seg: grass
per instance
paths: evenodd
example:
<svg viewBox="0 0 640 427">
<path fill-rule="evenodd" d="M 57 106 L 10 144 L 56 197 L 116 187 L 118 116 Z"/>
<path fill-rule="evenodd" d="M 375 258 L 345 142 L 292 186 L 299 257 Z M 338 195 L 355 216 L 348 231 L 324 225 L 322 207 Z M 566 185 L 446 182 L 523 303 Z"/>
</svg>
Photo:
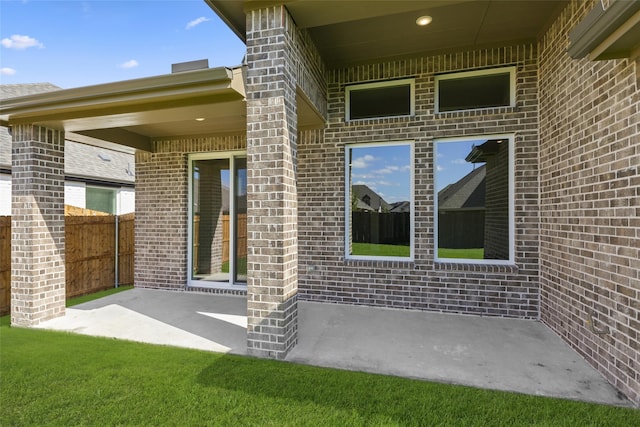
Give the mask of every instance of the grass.
<svg viewBox="0 0 640 427">
<path fill-rule="evenodd" d="M 352 255 L 363 256 L 375 256 L 398 257 L 410 257 L 410 246 L 363 243 L 352 243 Z"/>
<path fill-rule="evenodd" d="M 247 273 L 247 258 L 245 257 L 241 257 L 243 258 L 238 258 L 236 262 L 237 264 L 236 269 L 237 267 L 237 272 L 239 275 L 243 275 Z M 230 264 L 229 261 L 223 263 L 221 267 L 221 271 L 225 273 L 229 273 L 229 268 Z"/>
<path fill-rule="evenodd" d="M 623 426 L 640 425 L 640 411 L 631 409 L 419 381 L 400 378 L 290 364 L 282 362 L 129 342 L 49 331 L 11 328 L 4 324 L 0 329 L 0 403 L 0 426 L 130 425 L 153 426 L 165 425 L 258 426 L 597 426 Z"/>
<path fill-rule="evenodd" d="M 484 259 L 484 248 L 457 249 L 442 248 L 438 248 L 438 258 L 447 258 L 470 259 Z"/>
<path fill-rule="evenodd" d="M 69 307 L 80 304 L 97 299 L 128 290 L 133 289 L 133 286 L 121 286 L 119 287 L 106 290 L 90 294 L 77 297 L 71 298 L 66 301 L 66 306 Z"/>
</svg>

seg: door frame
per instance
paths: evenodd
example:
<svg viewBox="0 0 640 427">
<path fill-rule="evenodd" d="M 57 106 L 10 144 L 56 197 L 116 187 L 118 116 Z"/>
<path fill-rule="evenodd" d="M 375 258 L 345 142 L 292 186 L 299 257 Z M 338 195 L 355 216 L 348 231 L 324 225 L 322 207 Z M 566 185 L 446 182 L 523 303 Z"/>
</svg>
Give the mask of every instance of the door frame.
<svg viewBox="0 0 640 427">
<path fill-rule="evenodd" d="M 236 214 L 235 187 L 236 172 L 234 159 L 247 157 L 246 151 L 226 151 L 188 154 L 188 196 L 187 259 L 187 287 L 194 287 L 231 290 L 246 289 L 246 283 L 241 282 L 237 283 L 231 282 L 236 268 L 236 226 L 237 222 L 235 219 Z M 229 171 L 230 179 L 229 186 L 230 190 L 229 195 L 229 210 L 230 214 L 229 229 L 229 251 L 230 257 L 229 280 L 226 282 L 221 282 L 201 280 L 193 280 L 193 213 L 193 162 L 199 160 L 218 160 L 226 158 L 229 162 Z"/>
</svg>

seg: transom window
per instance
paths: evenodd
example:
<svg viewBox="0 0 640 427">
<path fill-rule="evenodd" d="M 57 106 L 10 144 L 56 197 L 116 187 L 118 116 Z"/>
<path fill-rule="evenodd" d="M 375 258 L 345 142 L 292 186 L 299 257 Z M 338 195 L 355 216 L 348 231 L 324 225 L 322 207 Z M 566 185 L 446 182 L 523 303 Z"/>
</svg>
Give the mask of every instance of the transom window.
<svg viewBox="0 0 640 427">
<path fill-rule="evenodd" d="M 494 135 L 463 138 L 435 140 L 436 236 L 436 260 L 449 262 L 502 263 L 512 263 L 514 258 L 513 181 L 513 135 Z"/>
<path fill-rule="evenodd" d="M 362 119 L 401 116 L 409 116 L 414 114 L 414 106 L 415 102 L 414 91 L 414 79 L 404 79 L 398 80 L 370 83 L 347 86 L 345 90 L 346 108 L 346 121 Z"/>
<path fill-rule="evenodd" d="M 413 213 L 413 144 L 409 142 L 355 144 L 346 146 L 346 191 L 345 222 L 347 226 L 345 244 L 346 257 L 353 259 L 412 259 L 414 226 Z"/>
<path fill-rule="evenodd" d="M 436 112 L 444 112 L 475 109 L 511 106 L 515 106 L 515 67 L 504 67 L 502 68 L 472 71 L 439 75 L 435 77 L 435 106 Z"/>
</svg>

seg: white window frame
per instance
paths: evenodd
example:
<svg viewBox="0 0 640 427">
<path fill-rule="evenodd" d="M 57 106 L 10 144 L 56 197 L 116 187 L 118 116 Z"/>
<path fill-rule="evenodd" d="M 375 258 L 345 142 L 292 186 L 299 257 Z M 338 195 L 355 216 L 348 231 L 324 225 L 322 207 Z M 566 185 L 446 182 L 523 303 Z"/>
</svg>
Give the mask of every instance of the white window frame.
<svg viewBox="0 0 640 427">
<path fill-rule="evenodd" d="M 439 228 L 438 219 L 439 208 L 438 201 L 438 185 L 437 176 L 434 163 L 434 239 L 434 261 L 437 263 L 477 264 L 494 265 L 515 265 L 515 193 L 514 174 L 515 134 L 488 134 L 486 135 L 473 135 L 462 137 L 444 138 L 433 139 L 434 154 L 432 158 L 437 159 L 438 153 L 438 143 L 457 142 L 477 140 L 504 139 L 508 139 L 508 153 L 509 159 L 508 172 L 509 185 L 508 183 L 509 199 L 508 205 L 509 207 L 509 260 L 484 259 L 448 258 L 438 258 L 439 237 L 438 232 Z"/>
<path fill-rule="evenodd" d="M 227 282 L 222 282 L 199 280 L 192 280 L 193 273 L 192 269 L 193 251 L 193 160 L 209 160 L 224 159 L 229 160 L 230 170 L 230 189 L 235 187 L 235 158 L 247 158 L 247 151 L 231 151 L 229 152 L 219 152 L 197 153 L 188 154 L 188 213 L 187 258 L 187 287 L 207 288 L 225 290 L 239 290 L 246 289 L 246 283 L 234 283 L 230 280 Z M 229 245 L 229 254 L 235 253 L 236 247 L 236 243 L 235 239 L 230 238 Z M 230 212 L 235 212 L 235 197 L 229 196 Z M 235 236 L 235 221 L 230 221 L 229 236 Z M 231 280 L 232 275 L 230 266 L 229 276 Z"/>
<path fill-rule="evenodd" d="M 407 79 L 388 80 L 369 83 L 364 83 L 349 85 L 345 87 L 345 119 L 347 122 L 352 121 L 368 120 L 384 118 L 410 117 L 415 115 L 415 78 L 405 78 Z M 410 85 L 410 115 L 377 116 L 369 118 L 355 119 L 350 119 L 350 94 L 355 91 L 395 86 Z"/>
<path fill-rule="evenodd" d="M 412 262 L 415 258 L 415 158 L 415 145 L 413 140 L 406 140 L 402 141 L 395 141 L 345 144 L 345 229 L 344 244 L 345 260 L 351 260 L 388 261 L 403 261 Z M 398 146 L 401 145 L 409 146 L 411 168 L 409 177 L 410 185 L 410 257 L 383 257 L 364 255 L 354 255 L 350 254 L 351 238 L 351 202 L 350 179 L 351 172 L 350 159 L 350 151 L 352 148 L 365 147 Z"/>
<path fill-rule="evenodd" d="M 493 108 L 500 108 L 515 107 L 516 103 L 516 66 L 509 66 L 508 67 L 504 67 L 485 69 L 451 73 L 436 75 L 434 81 L 435 89 L 434 108 L 436 113 L 449 113 L 459 111 L 472 111 L 483 110 Z M 499 106 L 464 109 L 456 110 L 440 111 L 439 102 L 439 82 L 445 80 L 458 79 L 462 79 L 470 77 L 483 76 L 498 74 L 503 74 L 507 71 L 510 75 L 510 86 L 509 105 Z"/>
</svg>

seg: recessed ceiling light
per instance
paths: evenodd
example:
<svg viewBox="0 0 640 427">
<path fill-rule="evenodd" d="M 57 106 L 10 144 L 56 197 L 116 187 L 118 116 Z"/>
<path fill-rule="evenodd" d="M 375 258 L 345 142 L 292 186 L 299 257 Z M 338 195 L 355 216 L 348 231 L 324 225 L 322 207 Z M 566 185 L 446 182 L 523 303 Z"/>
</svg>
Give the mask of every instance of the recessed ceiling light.
<svg viewBox="0 0 640 427">
<path fill-rule="evenodd" d="M 432 17 L 427 15 L 423 15 L 416 19 L 416 24 L 420 26 L 425 26 L 431 23 L 432 21 Z"/>
<path fill-rule="evenodd" d="M 202 117 L 198 117 L 200 118 L 197 118 L 194 120 L 199 121 L 203 121 L 206 119 Z"/>
</svg>

